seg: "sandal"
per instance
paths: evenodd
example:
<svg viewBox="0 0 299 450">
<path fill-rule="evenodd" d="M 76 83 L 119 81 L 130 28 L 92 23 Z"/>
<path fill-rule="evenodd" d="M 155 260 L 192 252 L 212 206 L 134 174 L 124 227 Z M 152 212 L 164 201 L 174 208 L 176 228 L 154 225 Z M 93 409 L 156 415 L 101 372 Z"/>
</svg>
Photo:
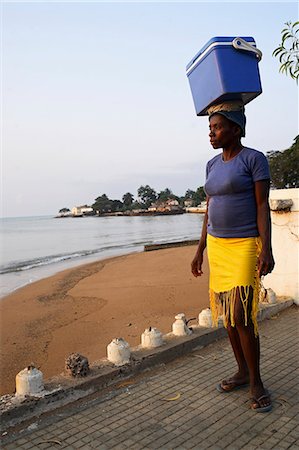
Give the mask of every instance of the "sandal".
<svg viewBox="0 0 299 450">
<path fill-rule="evenodd" d="M 272 403 L 266 406 L 255 407 L 253 406 L 256 402 L 256 404 L 260 404 L 260 401 L 265 398 L 269 398 L 270 401 L 270 396 L 269 392 L 267 392 L 261 396 L 257 399 L 253 397 L 251 400 L 252 404 L 251 405 L 251 409 L 256 412 L 258 413 L 262 413 L 271 411 L 272 409 Z"/>
<path fill-rule="evenodd" d="M 228 383 L 224 383 L 228 388 L 223 388 L 223 383 L 224 379 L 222 382 L 217 385 L 216 388 L 218 392 L 222 393 L 226 393 L 243 388 L 249 386 L 249 383 L 239 384 L 235 382 Z"/>
</svg>

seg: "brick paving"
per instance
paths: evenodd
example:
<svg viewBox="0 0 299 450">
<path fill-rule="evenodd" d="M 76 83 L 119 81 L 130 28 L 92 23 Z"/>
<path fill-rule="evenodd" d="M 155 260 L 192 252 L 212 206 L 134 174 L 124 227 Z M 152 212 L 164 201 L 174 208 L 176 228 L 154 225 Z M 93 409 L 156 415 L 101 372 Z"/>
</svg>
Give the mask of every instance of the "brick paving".
<svg viewBox="0 0 299 450">
<path fill-rule="evenodd" d="M 79 449 L 84 450 L 95 449 L 136 450 L 157 449 L 168 450 L 207 449 L 216 450 L 225 449 L 268 450 L 299 449 L 298 378 L 299 353 L 298 348 L 298 308 L 292 307 L 275 317 L 260 324 L 262 376 L 265 384 L 272 394 L 273 409 L 270 413 L 256 414 L 250 408 L 248 387 L 229 393 L 218 393 L 214 387 L 220 380 L 234 373 L 235 364 L 230 345 L 227 338 L 195 351 L 171 363 L 132 379 L 132 384 L 115 389 L 104 397 L 93 398 L 91 401 L 67 407 L 40 419 L 21 432 L 5 436 L 4 450 L 21 449 Z M 164 400 L 176 396 L 180 394 L 178 400 Z"/>
</svg>

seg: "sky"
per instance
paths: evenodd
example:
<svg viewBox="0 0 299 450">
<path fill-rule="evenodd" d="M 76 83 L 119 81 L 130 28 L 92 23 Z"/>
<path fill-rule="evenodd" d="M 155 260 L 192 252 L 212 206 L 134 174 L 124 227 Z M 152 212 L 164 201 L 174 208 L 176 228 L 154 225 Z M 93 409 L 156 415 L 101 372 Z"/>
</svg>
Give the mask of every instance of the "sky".
<svg viewBox="0 0 299 450">
<path fill-rule="evenodd" d="M 298 93 L 295 81 L 279 73 L 279 61 L 271 55 L 280 42 L 281 31 L 285 22 L 298 20 L 298 2 L 97 2 L 3 2 L 1 6 L 1 132 L 2 189 L 1 215 L 5 217 L 56 214 L 60 208 L 93 203 L 96 197 L 105 193 L 109 198 L 121 199 L 124 193 L 131 192 L 136 198 L 138 186 L 148 184 L 157 191 L 168 188 L 178 195 L 183 195 L 188 188 L 195 189 L 204 184 L 205 165 L 218 151 L 211 148 L 208 137 L 208 118 L 196 116 L 185 66 L 212 36 L 253 36 L 264 57 L 259 64 L 263 93 L 246 106 L 247 128 L 243 144 L 264 152 L 289 148 L 298 132 Z"/>
</svg>

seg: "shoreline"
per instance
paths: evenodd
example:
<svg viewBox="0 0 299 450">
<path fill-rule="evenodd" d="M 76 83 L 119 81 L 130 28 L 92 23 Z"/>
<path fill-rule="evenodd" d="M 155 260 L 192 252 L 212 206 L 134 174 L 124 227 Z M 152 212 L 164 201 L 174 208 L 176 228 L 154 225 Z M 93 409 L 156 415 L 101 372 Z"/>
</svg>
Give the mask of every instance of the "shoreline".
<svg viewBox="0 0 299 450">
<path fill-rule="evenodd" d="M 115 258 L 131 254 L 142 252 L 144 246 L 138 247 L 136 246 L 122 251 L 116 250 L 106 251 L 104 256 L 100 256 L 100 254 L 92 256 L 81 257 L 77 259 L 70 260 L 66 260 L 53 264 L 46 265 L 27 270 L 1 274 L 2 279 L 6 277 L 10 277 L 14 278 L 14 287 L 2 287 L 0 290 L 0 302 L 6 297 L 26 287 L 44 279 L 49 278 L 65 271 L 81 267 L 81 266 L 96 263 L 94 262 L 105 261 L 108 259 Z M 23 284 L 16 283 L 15 279 L 19 276 Z M 3 290 L 6 289 L 6 292 Z"/>
<path fill-rule="evenodd" d="M 104 217 L 97 220 L 90 216 L 81 221 L 75 221 L 71 223 L 67 221 L 56 221 L 46 217 L 29 218 L 28 220 L 8 220 L 2 227 L 4 245 L 2 255 L 0 275 L 1 282 L 0 293 L 1 298 L 28 284 L 53 275 L 63 270 L 92 262 L 138 251 L 143 251 L 145 245 L 163 242 L 179 241 L 192 238 L 196 239 L 201 227 L 202 221 L 200 217 L 189 214 L 151 218 L 143 217 L 123 217 L 121 227 L 118 218 L 112 217 Z M 26 239 L 22 239 L 25 232 Z M 86 239 L 80 238 L 86 235 Z"/>
<path fill-rule="evenodd" d="M 61 272 L 71 269 L 78 268 L 84 265 L 94 264 L 93 263 L 123 256 L 142 252 L 175 247 L 180 247 L 188 245 L 198 244 L 198 239 L 193 240 L 175 241 L 137 245 L 135 245 L 121 249 L 106 250 L 103 255 L 97 254 L 90 256 L 81 257 L 77 259 L 70 260 L 66 260 L 56 263 L 33 268 L 33 269 L 1 274 L 0 275 L 2 280 L 13 276 L 14 280 L 17 276 L 21 276 L 22 283 L 17 286 L 8 288 L 3 283 L 0 288 L 0 301 L 18 290 L 41 280 L 55 275 Z"/>
<path fill-rule="evenodd" d="M 0 302 L 1 332 L 1 395 L 14 392 L 16 374 L 29 364 L 33 363 L 42 370 L 45 379 L 62 372 L 64 368 L 64 360 L 71 352 L 78 352 L 88 357 L 90 363 L 106 355 L 106 348 L 113 338 L 122 336 L 132 346 L 140 344 L 140 335 L 148 326 L 155 326 L 164 333 L 170 331 L 175 315 L 180 312 L 184 312 L 188 318 L 197 316 L 202 309 L 208 306 L 208 274 L 207 263 L 204 264 L 204 274 L 200 280 L 193 278 L 190 269 L 190 264 L 195 252 L 195 245 L 148 252 L 137 252 L 108 258 L 67 269 L 23 287 L 2 298 Z"/>
</svg>

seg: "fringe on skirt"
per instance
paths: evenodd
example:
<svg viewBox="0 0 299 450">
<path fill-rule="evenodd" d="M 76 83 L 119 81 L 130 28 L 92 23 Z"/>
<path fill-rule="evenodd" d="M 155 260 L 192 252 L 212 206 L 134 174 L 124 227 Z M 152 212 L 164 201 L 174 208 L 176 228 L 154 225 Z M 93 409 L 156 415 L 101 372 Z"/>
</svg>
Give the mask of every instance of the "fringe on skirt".
<svg viewBox="0 0 299 450">
<path fill-rule="evenodd" d="M 247 327 L 249 318 L 252 321 L 255 335 L 258 335 L 257 315 L 258 311 L 259 295 L 261 286 L 258 271 L 257 261 L 261 250 L 261 242 L 260 238 L 219 238 L 209 235 L 207 236 L 207 247 L 210 270 L 210 280 L 209 287 L 210 305 L 212 316 L 214 326 L 218 326 L 218 317 L 223 314 L 223 323 L 226 328 L 229 322 L 231 326 L 235 326 L 235 307 L 236 301 L 239 296 L 244 312 L 244 323 Z"/>
</svg>

